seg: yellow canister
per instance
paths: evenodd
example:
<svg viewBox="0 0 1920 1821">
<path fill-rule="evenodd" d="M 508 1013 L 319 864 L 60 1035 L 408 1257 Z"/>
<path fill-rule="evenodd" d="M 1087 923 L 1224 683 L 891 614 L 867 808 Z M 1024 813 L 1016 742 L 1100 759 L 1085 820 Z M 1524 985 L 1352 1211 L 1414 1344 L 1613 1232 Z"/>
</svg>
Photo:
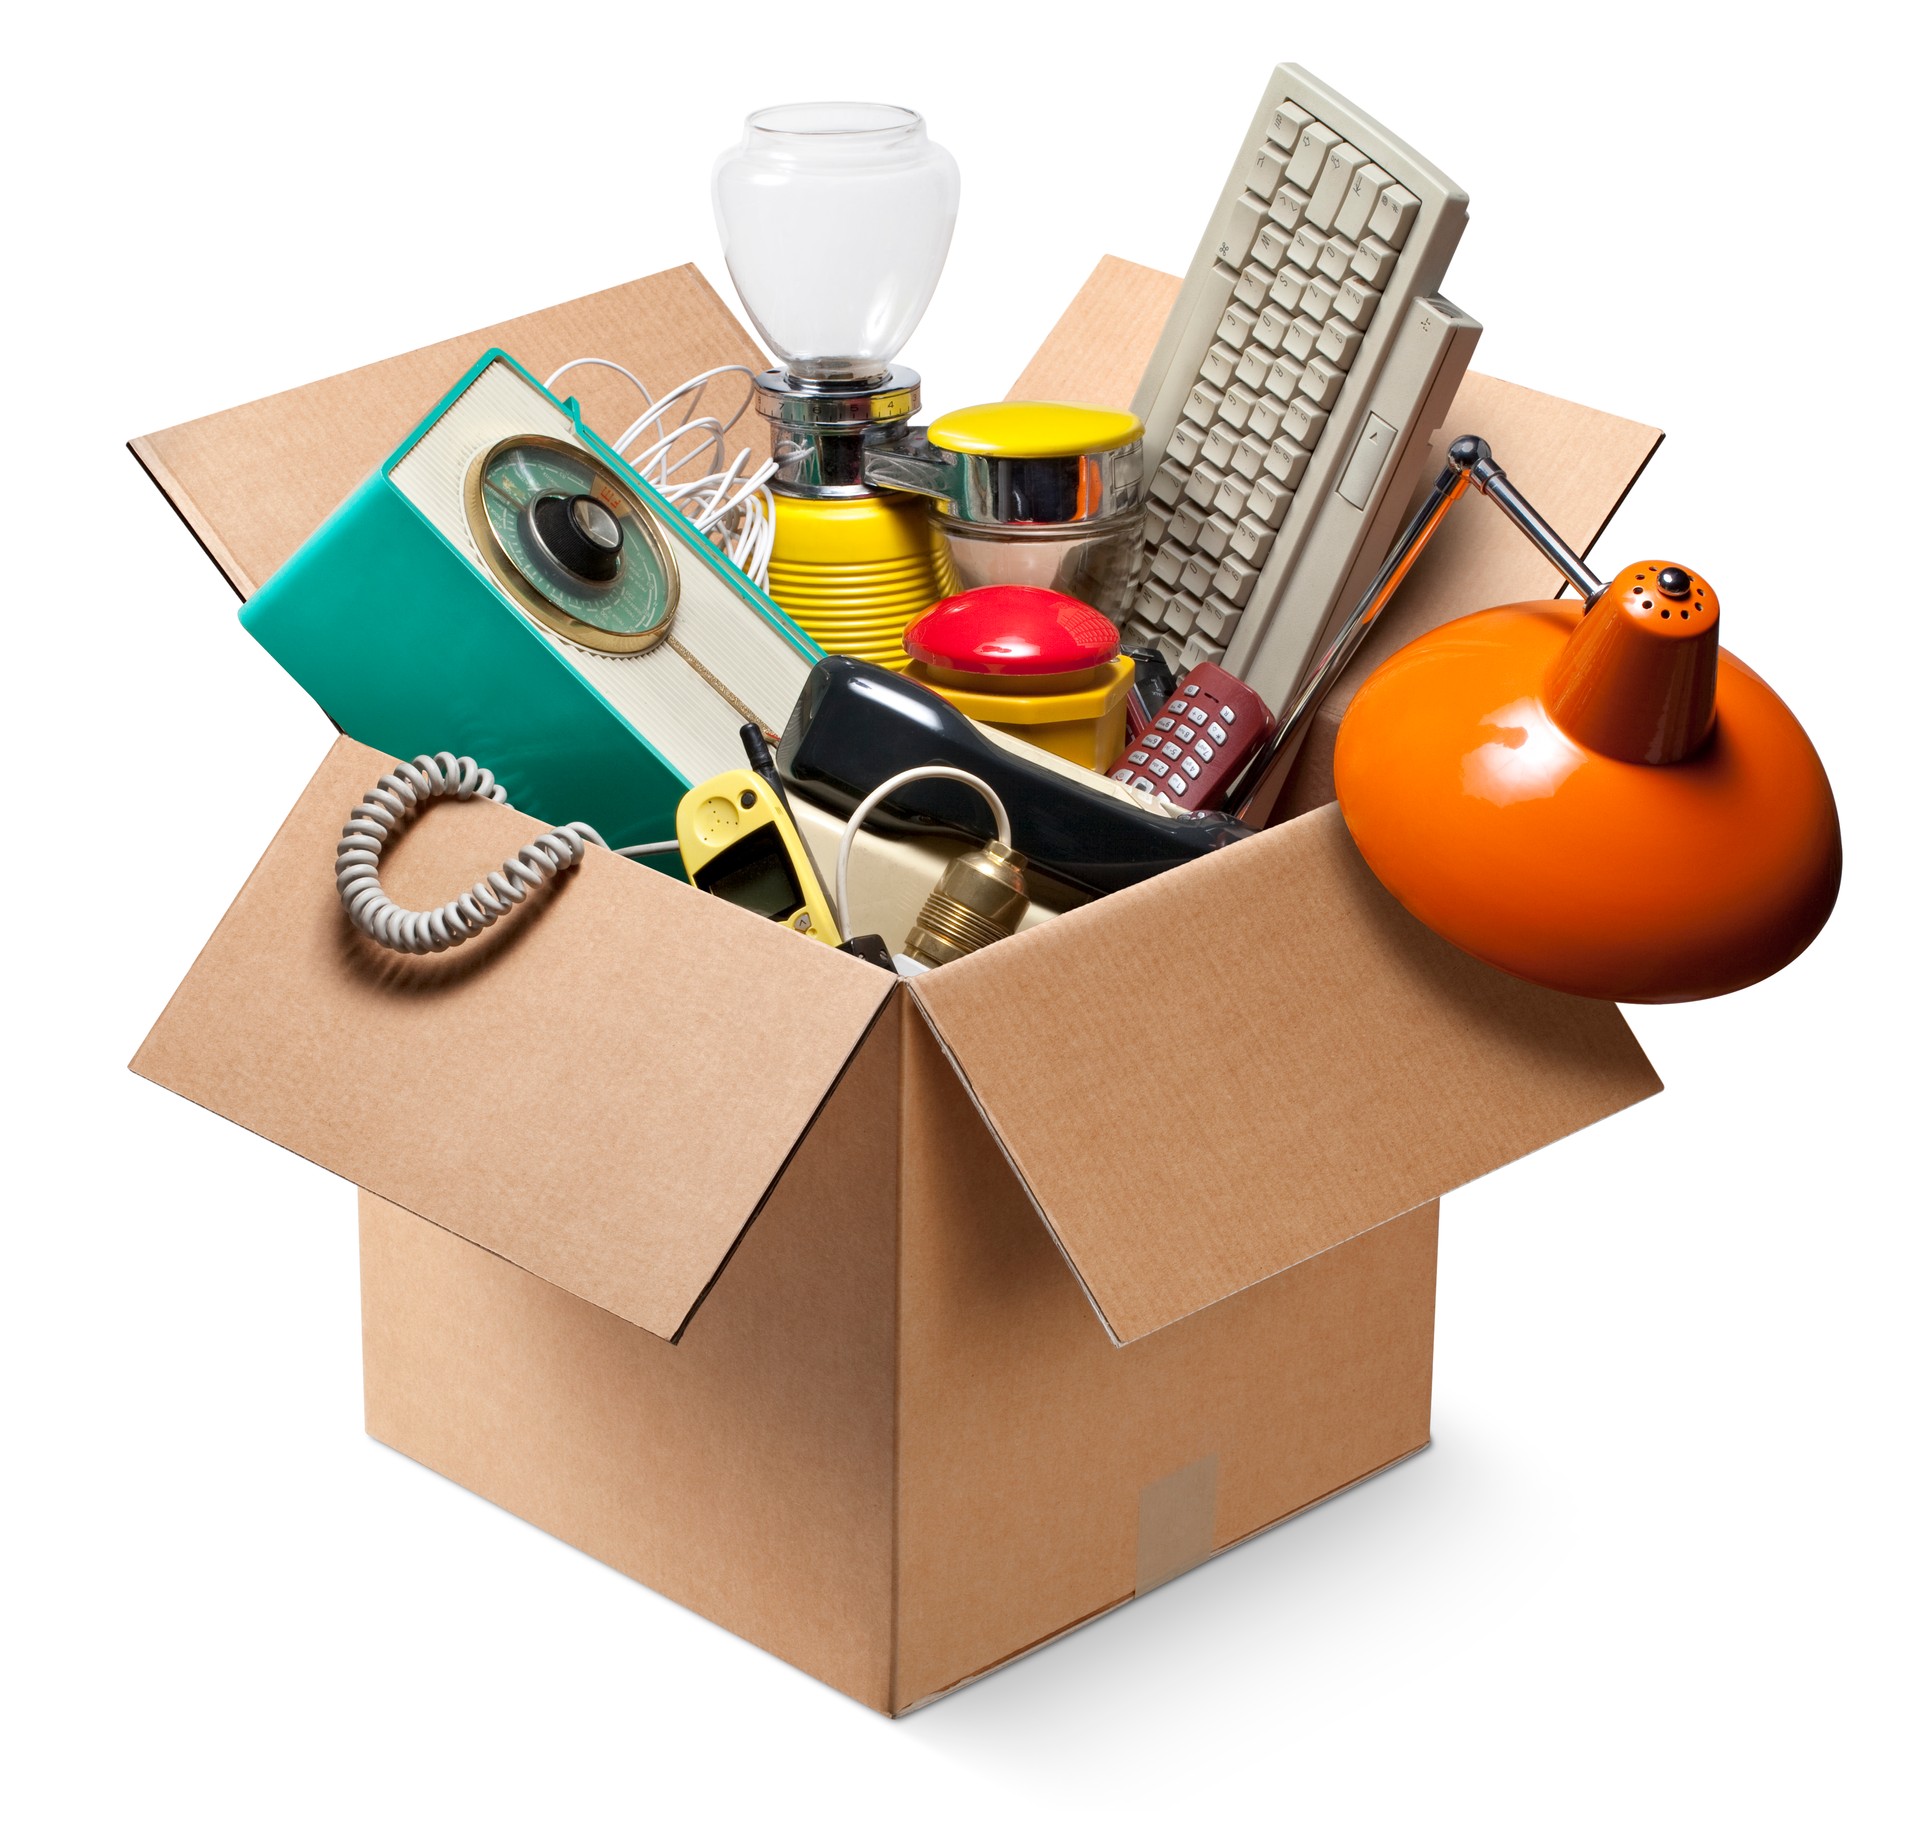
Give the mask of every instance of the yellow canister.
<svg viewBox="0 0 1920 1821">
<path fill-rule="evenodd" d="M 951 558 L 923 499 L 902 493 L 847 499 L 778 497 L 775 514 L 775 540 L 768 571 L 768 593 L 826 651 L 857 657 L 897 670 L 906 666 L 903 631 L 914 618 L 955 589 Z"/>
</svg>

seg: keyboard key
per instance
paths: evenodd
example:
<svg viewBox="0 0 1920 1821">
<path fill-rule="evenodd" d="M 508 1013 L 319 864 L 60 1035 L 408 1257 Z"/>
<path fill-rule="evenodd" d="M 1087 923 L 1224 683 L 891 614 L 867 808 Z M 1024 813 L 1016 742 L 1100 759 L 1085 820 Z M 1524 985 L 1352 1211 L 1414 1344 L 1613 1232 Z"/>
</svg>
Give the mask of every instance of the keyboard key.
<svg viewBox="0 0 1920 1821">
<path fill-rule="evenodd" d="M 1216 593 L 1202 603 L 1195 617 L 1195 634 L 1224 643 L 1229 640 L 1242 616 L 1242 609 L 1229 605 Z M 1215 749 L 1207 741 L 1196 739 L 1193 749 L 1194 754 L 1203 760 L 1212 758 Z"/>
<path fill-rule="evenodd" d="M 1300 130 L 1286 173 L 1287 182 L 1309 191 L 1315 186 L 1327 153 L 1339 142 L 1339 135 L 1319 121 L 1311 121 Z"/>
<path fill-rule="evenodd" d="M 1302 362 L 1284 353 L 1273 365 L 1269 372 L 1266 388 L 1267 394 L 1278 400 L 1283 404 L 1290 400 L 1297 386 L 1303 370 Z"/>
<path fill-rule="evenodd" d="M 1201 663 L 1221 663 L 1225 655 L 1225 647 L 1196 633 L 1188 637 L 1181 651 L 1179 669 L 1191 669 Z M 1175 790 L 1184 794 L 1185 781 L 1176 775 L 1168 780 Z"/>
<path fill-rule="evenodd" d="M 1200 460 L 1210 464 L 1224 472 L 1229 466 L 1234 452 L 1238 445 L 1238 438 L 1232 427 L 1222 422 L 1216 422 L 1208 433 L 1202 448 Z"/>
<path fill-rule="evenodd" d="M 1251 516 L 1240 522 L 1231 541 L 1232 554 L 1258 570 L 1265 563 L 1275 537 L 1275 527 L 1294 497 L 1291 493 L 1275 488 L 1278 503 L 1275 525 L 1271 525 Z"/>
<path fill-rule="evenodd" d="M 1176 425 L 1166 449 L 1167 458 L 1184 467 L 1189 467 L 1198 456 L 1205 437 L 1205 431 L 1184 419 Z"/>
<path fill-rule="evenodd" d="M 1256 479 L 1262 472 L 1268 448 L 1268 440 L 1255 438 L 1250 435 L 1243 439 L 1233 458 L 1232 464 L 1233 472 L 1249 481 Z"/>
<path fill-rule="evenodd" d="M 1305 273 L 1312 274 L 1326 243 L 1326 237 L 1310 226 L 1303 226 L 1296 233 L 1288 248 L 1287 260 Z"/>
<path fill-rule="evenodd" d="M 1320 327 L 1311 317 L 1303 315 L 1292 320 L 1282 344 L 1284 352 L 1298 362 L 1303 363 L 1314 351 Z"/>
<path fill-rule="evenodd" d="M 1183 497 L 1188 476 L 1185 468 L 1170 460 L 1163 460 L 1158 466 L 1148 488 L 1150 497 L 1170 507 L 1175 506 Z"/>
<path fill-rule="evenodd" d="M 1244 442 L 1236 457 L 1236 471 L 1225 479 L 1215 497 L 1215 514 L 1224 516 L 1229 523 L 1229 531 L 1233 521 L 1237 521 L 1244 510 L 1252 488 L 1252 480 L 1239 472 L 1239 462 L 1247 457 L 1247 447 Z M 1221 552 L 1215 551 L 1211 553 L 1217 556 Z"/>
<path fill-rule="evenodd" d="M 1398 434 L 1397 427 L 1376 413 L 1370 413 L 1362 434 L 1355 446 L 1337 488 L 1340 497 L 1363 510 Z"/>
<path fill-rule="evenodd" d="M 1175 773 L 1165 781 L 1175 795 L 1182 796 L 1186 794 L 1188 787 L 1186 780 Z"/>
<path fill-rule="evenodd" d="M 1272 307 L 1288 316 L 1296 312 L 1307 281 L 1308 275 L 1289 264 L 1282 267 L 1276 275 L 1271 288 Z M 1277 337 L 1272 345 L 1277 345 Z"/>
<path fill-rule="evenodd" d="M 1326 155 L 1306 213 L 1307 220 L 1317 227 L 1330 229 L 1347 198 L 1347 193 L 1355 174 L 1367 161 L 1364 154 L 1345 142 L 1334 145 Z"/>
<path fill-rule="evenodd" d="M 1213 760 L 1218 749 L 1209 741 L 1196 737 L 1191 750 L 1205 763 Z M 1203 604 L 1202 615 L 1197 617 L 1197 624 L 1216 608 L 1216 600 L 1211 597 L 1208 602 Z"/>
<path fill-rule="evenodd" d="M 1317 355 L 1306 364 L 1298 390 L 1299 394 L 1314 403 L 1330 409 L 1336 399 L 1343 382 L 1344 375 L 1323 357 Z"/>
<path fill-rule="evenodd" d="M 1191 595 L 1197 600 L 1203 598 L 1211 588 L 1216 570 L 1216 563 L 1201 555 L 1196 554 L 1190 557 L 1181 574 L 1180 583 L 1183 593 Z"/>
<path fill-rule="evenodd" d="M 1326 243 L 1316 269 L 1337 285 L 1347 277 L 1354 250 L 1350 243 L 1335 236 Z"/>
<path fill-rule="evenodd" d="M 1224 476 L 1219 470 L 1204 462 L 1199 462 L 1194 468 L 1187 481 L 1186 496 L 1203 509 L 1210 509 Z"/>
<path fill-rule="evenodd" d="M 1290 405 L 1284 424 L 1284 433 L 1304 450 L 1311 450 L 1317 443 L 1329 417 L 1329 412 L 1313 405 L 1303 398 L 1297 396 Z"/>
<path fill-rule="evenodd" d="M 1287 184 L 1278 191 L 1268 209 L 1269 218 L 1290 240 L 1304 220 L 1305 210 L 1310 198 L 1306 191 Z"/>
<path fill-rule="evenodd" d="M 1279 104 L 1275 110 L 1268 128 L 1269 137 L 1283 150 L 1291 152 L 1296 144 L 1300 131 L 1312 121 L 1312 114 L 1296 102 L 1289 100 Z"/>
<path fill-rule="evenodd" d="M 1273 475 L 1265 475 L 1254 487 L 1247 502 L 1246 515 L 1239 529 L 1244 532 L 1249 525 L 1270 530 L 1277 526 L 1284 516 L 1293 495 Z M 1237 537 L 1232 546 L 1238 554 L 1246 555 Z"/>
<path fill-rule="evenodd" d="M 1286 151 L 1269 141 L 1256 154 L 1248 179 L 1250 189 L 1264 201 L 1270 201 L 1283 174 L 1288 158 Z"/>
<path fill-rule="evenodd" d="M 1170 601 L 1166 611 L 1165 622 L 1166 631 L 1177 637 L 1183 637 L 1191 631 L 1198 601 L 1182 593 Z M 1149 766 L 1164 775 L 1169 768 L 1163 760 L 1149 760 Z"/>
<path fill-rule="evenodd" d="M 1391 273 L 1397 257 L 1395 252 L 1378 239 L 1369 236 L 1360 240 L 1349 269 L 1349 276 L 1382 289 Z"/>
<path fill-rule="evenodd" d="M 1242 193 L 1233 203 L 1215 250 L 1216 260 L 1237 270 L 1245 259 L 1266 216 L 1265 199 Z"/>
<path fill-rule="evenodd" d="M 1231 385 L 1223 396 L 1219 414 L 1220 420 L 1236 430 L 1243 429 L 1247 423 L 1255 402 L 1255 394 L 1243 384 L 1237 381 Z"/>
<path fill-rule="evenodd" d="M 1340 288 L 1334 303 L 1335 310 L 1358 329 L 1366 330 L 1379 299 L 1380 292 L 1350 277 Z"/>
<path fill-rule="evenodd" d="M 1151 576 L 1170 590 L 1177 588 L 1180 575 L 1189 557 L 1189 553 L 1175 544 L 1169 543 L 1156 553 L 1150 568 Z"/>
<path fill-rule="evenodd" d="M 1322 276 L 1316 275 L 1309 282 L 1303 295 L 1301 309 L 1303 315 L 1311 319 L 1318 328 L 1334 309 L 1339 290 L 1332 282 Z"/>
<path fill-rule="evenodd" d="M 1143 540 L 1149 548 L 1156 548 L 1165 540 L 1172 515 L 1168 509 L 1157 502 L 1149 501 L 1146 508 L 1146 519 L 1143 534 Z"/>
<path fill-rule="evenodd" d="M 1382 192 L 1369 219 L 1367 232 L 1393 249 L 1402 247 L 1418 210 L 1418 199 L 1402 186 L 1395 183 Z"/>
<path fill-rule="evenodd" d="M 1265 463 L 1265 471 L 1288 489 L 1295 488 L 1308 465 L 1309 457 L 1306 451 L 1284 435 L 1273 444 Z"/>
<path fill-rule="evenodd" d="M 1233 607 L 1244 607 L 1259 573 L 1257 567 L 1236 555 L 1228 555 L 1220 564 L 1215 581 L 1216 591 Z"/>
<path fill-rule="evenodd" d="M 1236 379 L 1256 390 L 1263 386 L 1274 356 L 1259 346 L 1250 346 L 1236 369 Z"/>
<path fill-rule="evenodd" d="M 1197 383 L 1187 400 L 1183 410 L 1184 417 L 1203 428 L 1210 424 L 1218 410 L 1221 397 L 1220 390 L 1203 380 Z"/>
<path fill-rule="evenodd" d="M 1255 319 L 1255 314 L 1237 302 L 1228 307 L 1220 324 L 1219 338 L 1237 353 L 1244 348 Z"/>
<path fill-rule="evenodd" d="M 1335 232 L 1350 241 L 1358 241 L 1365 230 L 1381 194 L 1393 181 L 1389 173 L 1377 165 L 1368 163 L 1354 172 L 1343 201 L 1333 224 Z"/>
<path fill-rule="evenodd" d="M 1262 396 L 1255 404 L 1247 426 L 1248 438 L 1257 438 L 1263 443 L 1268 443 L 1277 432 L 1284 413 L 1284 402 L 1268 393 Z"/>
<path fill-rule="evenodd" d="M 1203 526 L 1198 541 L 1198 551 L 1217 562 L 1226 554 L 1234 526 L 1234 519 L 1220 508 L 1220 495 L 1216 495 L 1216 509 Z M 1223 484 L 1219 494 L 1225 494 L 1228 487 L 1236 484 L 1230 476 Z"/>
<path fill-rule="evenodd" d="M 1291 238 L 1291 233 L 1279 227 L 1276 223 L 1269 221 L 1263 226 L 1252 251 L 1252 259 L 1272 272 L 1280 266 Z"/>
<path fill-rule="evenodd" d="M 1343 372 L 1350 367 L 1362 344 L 1363 335 L 1360 329 L 1336 316 L 1325 324 L 1314 344 L 1315 353 Z"/>
<path fill-rule="evenodd" d="M 1179 546 L 1190 549 L 1195 542 L 1204 519 L 1204 514 L 1190 502 L 1184 500 L 1171 518 L 1168 529 L 1168 537 Z"/>
<path fill-rule="evenodd" d="M 1273 270 L 1259 262 L 1257 249 L 1234 288 L 1234 296 L 1253 310 L 1260 310 L 1267 301 L 1273 279 Z"/>
<path fill-rule="evenodd" d="M 1253 339 L 1269 351 L 1278 348 L 1292 319 L 1290 312 L 1275 304 L 1270 304 L 1261 314 L 1254 326 Z"/>
<path fill-rule="evenodd" d="M 1211 346 L 1201 366 L 1201 377 L 1217 388 L 1222 389 L 1229 383 L 1236 358 L 1236 352 L 1217 340 Z"/>
<path fill-rule="evenodd" d="M 1156 579 L 1148 579 L 1141 587 L 1135 601 L 1135 611 L 1154 629 L 1163 628 L 1165 612 L 1173 597 L 1164 585 Z M 1146 739 L 1157 745 L 1159 735 L 1147 735 Z"/>
</svg>

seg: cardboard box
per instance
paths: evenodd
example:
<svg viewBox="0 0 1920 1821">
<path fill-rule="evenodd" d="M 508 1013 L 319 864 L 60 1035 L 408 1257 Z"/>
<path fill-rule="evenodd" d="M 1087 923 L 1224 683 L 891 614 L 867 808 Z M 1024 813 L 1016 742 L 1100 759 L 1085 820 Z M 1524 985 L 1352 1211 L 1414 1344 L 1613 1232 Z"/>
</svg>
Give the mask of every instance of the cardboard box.
<svg viewBox="0 0 1920 1821">
<path fill-rule="evenodd" d="M 1616 1009 L 1527 986 L 1463 956 L 1413 921 L 1372 881 L 1331 806 L 907 984 L 595 849 L 561 885 L 484 940 L 436 958 L 391 957 L 350 932 L 332 890 L 332 851 L 348 809 L 389 760 L 344 738 L 335 745 L 135 1059 L 135 1069 L 360 1185 L 368 1432 L 886 1713 L 907 1712 L 1426 1445 L 1438 1197 L 1477 1175 L 1659 1089 Z M 155 437 L 135 449 L 243 594 L 277 564 L 481 347 L 498 342 L 540 366 L 605 352 L 662 382 L 753 350 L 698 277 L 686 269 Z M 1573 542 L 1590 542 L 1658 440 L 1654 432 L 1471 376 L 1460 423 L 1486 434 Z M 1020 390 L 1124 402 L 1175 281 L 1106 261 L 1022 380 Z M 1394 615 L 1398 627 L 1547 589 L 1542 560 L 1484 514 L 1459 512 Z M 492 803 L 441 805 L 391 850 L 386 876 L 398 902 L 427 902 L 497 862 L 539 826 Z M 1141 1050 L 1173 1020 L 1200 1067 L 1163 1066 Z M 288 489 L 277 456 L 295 435 L 309 457 Z"/>
</svg>

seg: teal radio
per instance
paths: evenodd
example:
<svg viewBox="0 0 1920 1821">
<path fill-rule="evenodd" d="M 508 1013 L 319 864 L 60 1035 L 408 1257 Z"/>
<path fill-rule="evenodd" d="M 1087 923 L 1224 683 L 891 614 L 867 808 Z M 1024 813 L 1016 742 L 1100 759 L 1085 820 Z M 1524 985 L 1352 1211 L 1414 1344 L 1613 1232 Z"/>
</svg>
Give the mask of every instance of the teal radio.
<svg viewBox="0 0 1920 1821">
<path fill-rule="evenodd" d="M 241 610 L 244 625 L 348 736 L 400 757 L 448 749 L 491 767 L 516 807 L 539 819 L 590 822 L 615 846 L 673 840 L 678 800 L 694 782 L 737 766 L 743 721 L 777 738 L 820 651 L 773 602 L 582 421 L 577 403 L 558 399 L 502 351 L 487 352 L 399 449 L 331 516 Z"/>
</svg>

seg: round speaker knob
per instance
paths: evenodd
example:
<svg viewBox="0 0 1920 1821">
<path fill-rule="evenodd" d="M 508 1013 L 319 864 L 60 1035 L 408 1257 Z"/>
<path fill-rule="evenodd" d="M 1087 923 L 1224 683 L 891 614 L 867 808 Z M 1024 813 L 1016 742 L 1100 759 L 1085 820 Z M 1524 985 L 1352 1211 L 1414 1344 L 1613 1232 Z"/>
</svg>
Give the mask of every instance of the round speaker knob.
<svg viewBox="0 0 1920 1821">
<path fill-rule="evenodd" d="M 1688 598 L 1693 585 L 1693 579 L 1689 573 L 1676 566 L 1669 566 L 1662 569 L 1656 577 L 1656 584 L 1661 594 L 1668 599 L 1679 600 Z"/>
<path fill-rule="evenodd" d="M 530 515 L 536 537 L 547 554 L 566 571 L 584 581 L 603 584 L 615 580 L 621 570 L 622 530 L 617 516 L 591 493 L 568 496 L 545 494 L 532 503 Z"/>
</svg>

